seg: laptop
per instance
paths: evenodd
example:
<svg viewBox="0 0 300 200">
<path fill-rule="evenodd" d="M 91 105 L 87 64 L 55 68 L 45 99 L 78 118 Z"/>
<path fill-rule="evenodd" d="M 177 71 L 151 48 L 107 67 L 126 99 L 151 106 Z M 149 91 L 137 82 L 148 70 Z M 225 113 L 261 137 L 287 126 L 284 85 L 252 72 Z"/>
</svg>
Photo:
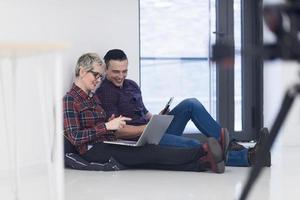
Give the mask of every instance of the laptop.
<svg viewBox="0 0 300 200">
<path fill-rule="evenodd" d="M 153 115 L 140 137 L 138 141 L 123 140 L 111 141 L 103 141 L 104 143 L 111 144 L 121 145 L 132 146 L 142 146 L 146 144 L 154 144 L 158 145 L 163 135 L 166 131 L 170 124 L 174 116 L 170 115 Z"/>
</svg>

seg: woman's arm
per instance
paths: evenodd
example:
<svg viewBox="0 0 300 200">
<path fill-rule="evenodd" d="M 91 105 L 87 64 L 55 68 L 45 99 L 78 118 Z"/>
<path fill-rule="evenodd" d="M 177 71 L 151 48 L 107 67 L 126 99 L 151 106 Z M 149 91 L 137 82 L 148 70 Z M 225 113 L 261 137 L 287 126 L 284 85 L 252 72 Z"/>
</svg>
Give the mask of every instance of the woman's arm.
<svg viewBox="0 0 300 200">
<path fill-rule="evenodd" d="M 146 126 L 146 125 L 135 126 L 131 125 L 126 125 L 122 128 L 117 130 L 115 134 L 116 134 L 117 138 L 124 139 L 131 139 L 136 138 L 140 136 L 144 130 Z"/>
<path fill-rule="evenodd" d="M 95 123 L 95 126 L 94 126 L 90 128 L 81 128 L 80 124 L 80 120 L 84 119 L 80 119 L 78 106 L 75 101 L 73 97 L 69 96 L 66 96 L 63 101 L 63 106 L 64 128 L 64 134 L 67 135 L 71 143 L 76 146 L 95 140 L 99 135 L 108 133 L 107 132 L 107 131 L 104 121 Z"/>
</svg>

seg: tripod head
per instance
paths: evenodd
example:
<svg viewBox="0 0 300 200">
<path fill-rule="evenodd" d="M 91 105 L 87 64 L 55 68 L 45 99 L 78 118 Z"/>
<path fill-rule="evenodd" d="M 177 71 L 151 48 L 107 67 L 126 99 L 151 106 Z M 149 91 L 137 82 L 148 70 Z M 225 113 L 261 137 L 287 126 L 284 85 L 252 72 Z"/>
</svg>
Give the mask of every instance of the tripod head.
<svg viewBox="0 0 300 200">
<path fill-rule="evenodd" d="M 276 37 L 277 41 L 273 44 L 267 44 L 263 46 L 263 54 L 265 60 L 270 60 L 278 58 L 285 60 L 295 60 L 300 62 L 300 2 L 296 0 L 290 0 L 285 4 L 273 5 L 269 5 L 264 7 L 263 12 L 264 20 L 271 32 L 273 32 Z"/>
</svg>

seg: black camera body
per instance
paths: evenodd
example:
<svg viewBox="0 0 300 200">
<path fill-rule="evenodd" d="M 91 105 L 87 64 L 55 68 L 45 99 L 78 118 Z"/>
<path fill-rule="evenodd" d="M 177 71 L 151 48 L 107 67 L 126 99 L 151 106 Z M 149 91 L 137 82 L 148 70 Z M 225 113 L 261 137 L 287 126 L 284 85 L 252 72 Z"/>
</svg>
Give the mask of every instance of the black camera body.
<svg viewBox="0 0 300 200">
<path fill-rule="evenodd" d="M 274 33 L 276 40 L 274 43 L 265 44 L 262 46 L 255 46 L 251 49 L 244 49 L 243 52 L 244 54 L 251 55 L 257 57 L 262 57 L 262 59 L 267 60 L 279 59 L 286 60 L 294 60 L 300 62 L 300 0 L 289 0 L 286 4 L 266 5 L 263 10 L 263 14 L 264 20 L 266 24 L 272 33 Z M 212 61 L 223 61 L 229 58 L 234 58 L 234 47 L 226 44 L 217 44 L 212 46 Z"/>
<path fill-rule="evenodd" d="M 273 32 L 276 37 L 276 42 L 272 44 L 265 44 L 263 47 L 263 56 L 265 60 L 270 60 L 278 58 L 285 60 L 295 60 L 300 62 L 300 1 L 290 0 L 287 4 L 275 5 L 269 5 L 264 7 L 263 14 L 265 22 L 271 32 Z"/>
</svg>

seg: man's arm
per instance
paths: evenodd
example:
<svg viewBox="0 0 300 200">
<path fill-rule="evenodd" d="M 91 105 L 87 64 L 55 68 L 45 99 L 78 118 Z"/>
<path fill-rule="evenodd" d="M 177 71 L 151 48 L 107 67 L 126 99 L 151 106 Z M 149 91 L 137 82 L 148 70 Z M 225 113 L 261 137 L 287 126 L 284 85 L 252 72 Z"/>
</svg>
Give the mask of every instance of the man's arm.
<svg viewBox="0 0 300 200">
<path fill-rule="evenodd" d="M 136 138 L 140 136 L 144 130 L 146 126 L 146 125 L 135 126 L 131 125 L 126 125 L 122 128 L 117 130 L 115 134 L 116 134 L 117 138 L 122 139 L 132 139 Z"/>
</svg>

